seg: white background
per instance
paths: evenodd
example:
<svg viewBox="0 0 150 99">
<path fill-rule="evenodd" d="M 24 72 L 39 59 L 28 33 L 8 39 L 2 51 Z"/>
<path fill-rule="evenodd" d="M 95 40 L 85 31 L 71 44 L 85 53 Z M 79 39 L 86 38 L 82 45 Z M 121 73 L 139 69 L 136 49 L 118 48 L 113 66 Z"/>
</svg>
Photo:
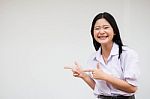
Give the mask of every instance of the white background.
<svg viewBox="0 0 150 99">
<path fill-rule="evenodd" d="M 143 99 L 143 97 L 149 97 L 149 93 L 150 87 L 149 85 L 150 81 L 149 73 L 150 67 L 149 59 L 150 41 L 150 31 L 149 33 L 150 25 L 150 0 L 0 0 L 0 99 L 95 99 L 93 95 L 92 90 L 80 79 L 73 77 L 71 72 L 63 69 L 64 66 L 74 64 L 72 63 L 76 60 L 82 64 L 82 65 L 86 65 L 87 58 L 90 54 L 94 52 L 94 48 L 92 42 L 90 31 L 91 24 L 93 19 L 98 13 L 106 11 L 112 14 L 115 18 L 118 24 L 124 44 L 134 49 L 139 53 L 140 59 L 140 64 L 139 64 L 141 71 L 140 87 L 137 93 L 137 99 Z"/>
</svg>

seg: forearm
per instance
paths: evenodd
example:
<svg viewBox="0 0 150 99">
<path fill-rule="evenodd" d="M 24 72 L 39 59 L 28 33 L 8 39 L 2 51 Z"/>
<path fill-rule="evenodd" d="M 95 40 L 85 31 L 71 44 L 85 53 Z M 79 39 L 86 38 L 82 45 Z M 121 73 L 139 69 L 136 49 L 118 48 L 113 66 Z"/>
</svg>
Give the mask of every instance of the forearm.
<svg viewBox="0 0 150 99">
<path fill-rule="evenodd" d="M 84 77 L 82 78 L 90 87 L 91 88 L 94 90 L 95 86 L 95 82 L 89 75 L 85 74 L 84 73 Z"/>
<path fill-rule="evenodd" d="M 107 82 L 111 84 L 112 84 L 112 86 L 120 90 L 130 93 L 134 93 L 137 89 L 138 88 L 134 86 L 123 80 L 117 78 L 110 75 L 106 75 L 105 80 Z"/>
</svg>

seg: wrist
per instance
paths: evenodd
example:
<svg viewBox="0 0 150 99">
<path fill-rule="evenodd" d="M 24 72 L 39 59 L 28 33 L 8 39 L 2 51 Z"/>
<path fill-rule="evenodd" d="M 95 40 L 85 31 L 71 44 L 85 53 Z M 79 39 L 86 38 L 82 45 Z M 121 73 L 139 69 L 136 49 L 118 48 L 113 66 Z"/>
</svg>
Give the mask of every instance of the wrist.
<svg viewBox="0 0 150 99">
<path fill-rule="evenodd" d="M 85 79 L 89 76 L 85 73 L 83 73 L 81 78 L 84 79 Z"/>
<path fill-rule="evenodd" d="M 112 78 L 112 76 L 108 74 L 107 73 L 104 77 L 104 79 L 106 82 L 110 82 L 110 81 Z"/>
</svg>

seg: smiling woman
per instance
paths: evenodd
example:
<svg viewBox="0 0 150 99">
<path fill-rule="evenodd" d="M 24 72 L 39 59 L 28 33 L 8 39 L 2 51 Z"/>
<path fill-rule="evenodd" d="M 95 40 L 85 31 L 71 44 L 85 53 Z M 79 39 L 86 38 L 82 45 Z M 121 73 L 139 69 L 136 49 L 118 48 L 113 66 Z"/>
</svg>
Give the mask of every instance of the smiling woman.
<svg viewBox="0 0 150 99">
<path fill-rule="evenodd" d="M 139 71 L 138 66 L 138 56 L 136 52 L 126 46 L 124 46 L 121 39 L 119 30 L 116 22 L 114 18 L 111 14 L 105 12 L 97 15 L 94 19 L 92 23 L 91 29 L 91 33 L 93 40 L 93 44 L 95 48 L 96 52 L 90 56 L 89 60 L 88 61 L 88 66 L 84 69 L 81 68 L 79 64 L 75 61 L 75 67 L 65 67 L 65 69 L 69 69 L 73 71 L 73 76 L 78 77 L 84 80 L 93 90 L 96 97 L 96 98 L 101 99 L 135 99 L 135 93 L 137 90 L 138 86 L 137 82 L 138 82 Z M 85 73 L 88 72 L 90 73 Z"/>
<path fill-rule="evenodd" d="M 94 31 L 94 37 L 99 43 L 104 44 L 112 40 L 114 34 L 113 29 L 110 24 L 105 20 L 107 19 L 101 18 L 103 19 L 99 19 L 95 24 Z"/>
</svg>

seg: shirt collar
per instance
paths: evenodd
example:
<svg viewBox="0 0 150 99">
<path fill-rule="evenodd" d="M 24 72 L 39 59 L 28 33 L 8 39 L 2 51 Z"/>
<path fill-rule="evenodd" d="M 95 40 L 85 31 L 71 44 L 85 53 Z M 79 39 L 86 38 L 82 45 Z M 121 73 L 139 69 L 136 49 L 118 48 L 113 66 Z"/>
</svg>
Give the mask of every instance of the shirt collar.
<svg viewBox="0 0 150 99">
<path fill-rule="evenodd" d="M 113 43 L 113 46 L 110 53 L 109 57 L 114 55 L 118 55 L 119 53 L 119 46 L 115 43 Z M 99 59 L 100 61 L 102 57 L 101 56 L 101 46 L 96 53 L 96 54 L 94 58 L 95 59 L 99 61 Z"/>
<path fill-rule="evenodd" d="M 118 55 L 119 53 L 119 46 L 115 43 L 113 43 L 113 47 L 112 47 L 110 55 Z"/>
</svg>

